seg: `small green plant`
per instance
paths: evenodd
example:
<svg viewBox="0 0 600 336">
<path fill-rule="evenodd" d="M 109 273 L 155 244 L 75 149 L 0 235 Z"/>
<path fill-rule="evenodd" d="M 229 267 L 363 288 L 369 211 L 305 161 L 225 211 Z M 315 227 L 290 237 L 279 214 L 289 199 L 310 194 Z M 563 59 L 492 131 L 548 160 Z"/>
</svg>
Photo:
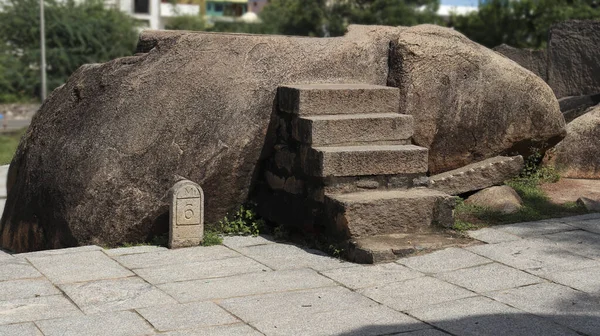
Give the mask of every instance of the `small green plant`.
<svg viewBox="0 0 600 336">
<path fill-rule="evenodd" d="M 260 232 L 265 226 L 265 222 L 261 219 L 258 216 L 251 207 L 242 205 L 236 213 L 232 216 L 225 216 L 218 224 L 219 231 L 227 235 L 240 235 L 244 236 L 247 235 L 258 236 Z"/>
<path fill-rule="evenodd" d="M 219 245 L 223 243 L 223 239 L 217 232 L 213 231 L 206 231 L 204 235 L 203 241 L 202 244 L 204 246 L 210 246 Z"/>
<path fill-rule="evenodd" d="M 529 157 L 525 158 L 524 167 L 519 176 L 519 179 L 531 182 L 536 184 L 543 183 L 557 183 L 560 179 L 560 175 L 554 167 L 548 166 L 543 166 L 542 163 L 543 156 L 541 152 L 538 148 L 533 147 L 529 149 L 532 153 Z"/>
</svg>

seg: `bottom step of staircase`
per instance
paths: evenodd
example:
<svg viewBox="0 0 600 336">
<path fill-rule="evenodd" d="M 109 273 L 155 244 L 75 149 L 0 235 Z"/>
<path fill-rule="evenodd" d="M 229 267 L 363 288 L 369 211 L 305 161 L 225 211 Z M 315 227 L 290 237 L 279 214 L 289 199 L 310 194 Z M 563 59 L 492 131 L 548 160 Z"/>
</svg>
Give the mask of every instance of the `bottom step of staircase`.
<svg viewBox="0 0 600 336">
<path fill-rule="evenodd" d="M 400 258 L 419 254 L 450 247 L 462 247 L 478 243 L 470 239 L 456 234 L 452 234 L 444 232 L 427 232 L 429 233 L 405 234 L 395 234 L 381 235 L 355 239 L 349 241 L 346 256 L 349 261 L 364 264 L 370 264 L 383 262 L 394 261 Z"/>
<path fill-rule="evenodd" d="M 348 238 L 357 238 L 377 235 L 397 233 L 414 233 L 427 232 L 436 227 L 450 227 L 453 223 L 454 198 L 442 192 L 424 188 L 414 188 L 406 190 L 381 190 L 365 191 L 342 194 L 326 194 L 326 203 L 328 215 L 335 225 L 334 230 Z"/>
</svg>

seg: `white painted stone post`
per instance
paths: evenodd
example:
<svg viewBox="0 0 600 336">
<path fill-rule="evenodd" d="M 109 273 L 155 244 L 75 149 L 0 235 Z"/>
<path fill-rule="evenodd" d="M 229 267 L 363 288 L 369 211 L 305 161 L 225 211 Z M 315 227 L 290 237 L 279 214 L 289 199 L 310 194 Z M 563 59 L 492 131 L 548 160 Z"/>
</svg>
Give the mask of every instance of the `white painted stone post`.
<svg viewBox="0 0 600 336">
<path fill-rule="evenodd" d="M 194 246 L 198 246 L 202 242 L 204 233 L 204 196 L 201 187 L 197 184 L 188 180 L 183 180 L 178 182 L 171 188 L 170 193 L 171 197 L 170 214 L 169 248 L 177 248 Z"/>
</svg>

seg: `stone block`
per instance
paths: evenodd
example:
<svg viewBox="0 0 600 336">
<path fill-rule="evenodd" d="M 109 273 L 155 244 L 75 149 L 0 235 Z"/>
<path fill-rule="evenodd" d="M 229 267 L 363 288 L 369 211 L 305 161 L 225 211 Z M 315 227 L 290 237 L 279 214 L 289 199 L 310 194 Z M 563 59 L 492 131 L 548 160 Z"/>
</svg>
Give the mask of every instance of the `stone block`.
<svg viewBox="0 0 600 336">
<path fill-rule="evenodd" d="M 303 115 L 357 114 L 374 113 L 397 113 L 399 109 L 399 90 L 396 88 L 383 86 L 362 84 L 308 84 L 304 85 L 290 85 L 280 86 L 278 90 L 278 98 L 279 108 L 281 111 Z"/>
<path fill-rule="evenodd" d="M 512 187 L 505 185 L 500 186 L 494 186 L 481 190 L 470 196 L 466 199 L 465 204 L 475 205 L 493 210 L 505 214 L 513 214 L 519 211 L 523 205 L 523 201 L 517 192 Z"/>
<path fill-rule="evenodd" d="M 427 172 L 427 158 L 428 152 L 427 148 L 410 145 L 369 145 L 364 146 L 318 147 L 307 149 L 302 161 L 306 174 L 319 177 L 336 176 L 385 175 L 419 173 L 423 174 Z"/>
<path fill-rule="evenodd" d="M 293 135 L 296 140 L 315 147 L 322 146 L 339 146 L 376 144 L 385 145 L 404 145 L 409 144 L 413 133 L 413 116 L 394 113 L 388 114 L 352 114 L 305 116 L 294 120 Z"/>
<path fill-rule="evenodd" d="M 237 318 L 233 316 L 213 302 L 194 302 L 192 303 L 160 306 L 138 309 L 136 310 L 159 331 L 166 331 L 186 329 L 228 324 L 239 322 Z"/>
<path fill-rule="evenodd" d="M 204 197 L 203 192 L 199 185 L 189 180 L 183 180 L 176 183 L 170 190 L 171 201 L 170 212 L 170 222 L 169 239 L 168 244 L 170 248 L 176 248 L 198 246 L 202 242 L 204 233 Z"/>
<path fill-rule="evenodd" d="M 502 184 L 505 181 L 517 176 L 523 168 L 524 162 L 522 156 L 507 157 L 500 156 L 474 163 L 460 168 L 435 175 L 430 177 L 430 182 L 431 188 L 445 192 L 451 195 L 457 195 L 472 191 L 480 190 L 489 187 Z"/>
<path fill-rule="evenodd" d="M 595 94 L 579 96 L 565 97 L 559 99 L 559 103 L 561 111 L 565 119 L 565 122 L 569 123 L 575 119 L 586 113 L 588 109 L 599 104 L 600 102 L 600 93 Z"/>
<path fill-rule="evenodd" d="M 36 322 L 39 327 L 46 336 L 79 336 L 83 335 L 90 336 L 103 336 L 108 334 L 112 336 L 130 336 L 153 335 L 154 331 L 152 328 L 144 319 L 134 312 L 127 311 L 118 312 L 83 316 L 41 321 Z"/>
</svg>

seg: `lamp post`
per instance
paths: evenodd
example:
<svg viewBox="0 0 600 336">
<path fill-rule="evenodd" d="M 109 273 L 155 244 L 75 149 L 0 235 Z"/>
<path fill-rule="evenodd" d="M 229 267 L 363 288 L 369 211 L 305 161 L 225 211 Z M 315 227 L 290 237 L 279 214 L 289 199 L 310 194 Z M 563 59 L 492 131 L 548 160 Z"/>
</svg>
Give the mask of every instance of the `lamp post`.
<svg viewBox="0 0 600 336">
<path fill-rule="evenodd" d="M 46 77 L 46 56 L 45 35 L 45 31 L 44 8 L 44 0 L 40 0 L 40 38 L 41 60 L 40 64 L 41 76 L 41 97 L 42 103 L 45 99 L 47 94 Z"/>
</svg>

